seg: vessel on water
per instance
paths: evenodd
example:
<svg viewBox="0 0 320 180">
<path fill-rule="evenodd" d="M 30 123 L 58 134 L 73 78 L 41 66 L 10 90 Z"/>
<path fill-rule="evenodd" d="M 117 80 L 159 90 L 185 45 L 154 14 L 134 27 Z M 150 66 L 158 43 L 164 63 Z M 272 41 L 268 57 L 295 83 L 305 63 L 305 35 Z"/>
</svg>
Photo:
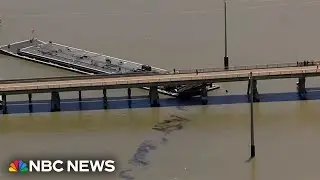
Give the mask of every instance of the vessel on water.
<svg viewBox="0 0 320 180">
<path fill-rule="evenodd" d="M 8 45 L 0 46 L 0 53 L 11 56 L 31 61 L 48 65 L 73 71 L 84 74 L 119 74 L 142 73 L 168 73 L 169 71 L 159 68 L 113 57 L 84 50 L 52 42 L 52 41 L 47 42 L 34 38 L 32 39 L 13 43 Z M 184 98 L 189 98 L 195 96 L 200 95 L 203 84 L 196 84 L 192 85 L 188 85 L 167 87 L 158 87 L 158 91 L 159 93 L 175 97 Z M 220 88 L 218 85 L 213 84 L 205 84 L 207 91 L 211 91 Z M 149 89 L 147 86 L 142 89 Z"/>
</svg>

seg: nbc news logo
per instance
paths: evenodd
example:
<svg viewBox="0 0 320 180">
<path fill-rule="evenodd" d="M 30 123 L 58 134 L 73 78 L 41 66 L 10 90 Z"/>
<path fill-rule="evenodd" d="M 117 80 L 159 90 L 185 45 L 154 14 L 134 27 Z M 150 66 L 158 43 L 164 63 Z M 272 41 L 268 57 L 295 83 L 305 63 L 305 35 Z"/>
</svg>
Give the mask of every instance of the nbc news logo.
<svg viewBox="0 0 320 180">
<path fill-rule="evenodd" d="M 10 173 L 17 173 L 44 172 L 42 173 L 55 172 L 59 173 L 66 172 L 70 173 L 73 172 L 104 172 L 111 173 L 115 171 L 116 169 L 114 160 L 31 160 L 27 161 L 19 160 L 13 160 L 9 165 L 9 169 L 8 169 Z"/>
</svg>

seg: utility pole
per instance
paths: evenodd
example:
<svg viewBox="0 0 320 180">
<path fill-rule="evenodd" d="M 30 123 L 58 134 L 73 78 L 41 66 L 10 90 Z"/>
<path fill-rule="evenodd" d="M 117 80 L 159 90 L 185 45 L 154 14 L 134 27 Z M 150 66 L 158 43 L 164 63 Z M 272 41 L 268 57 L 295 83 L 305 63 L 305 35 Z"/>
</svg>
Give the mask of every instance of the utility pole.
<svg viewBox="0 0 320 180">
<path fill-rule="evenodd" d="M 224 22 L 225 38 L 225 50 L 224 63 L 224 67 L 226 70 L 229 69 L 229 59 L 227 53 L 227 0 L 224 0 Z"/>
<path fill-rule="evenodd" d="M 251 122 L 250 124 L 251 140 L 250 150 L 251 150 L 250 158 L 254 158 L 255 156 L 255 152 L 254 135 L 254 121 L 253 116 L 254 118 L 253 107 L 253 97 L 254 99 L 253 92 L 253 79 L 252 72 L 250 72 L 250 77 L 249 75 L 250 83 L 250 90 L 251 88 L 250 97 L 250 113 L 251 111 L 250 118 Z"/>
</svg>

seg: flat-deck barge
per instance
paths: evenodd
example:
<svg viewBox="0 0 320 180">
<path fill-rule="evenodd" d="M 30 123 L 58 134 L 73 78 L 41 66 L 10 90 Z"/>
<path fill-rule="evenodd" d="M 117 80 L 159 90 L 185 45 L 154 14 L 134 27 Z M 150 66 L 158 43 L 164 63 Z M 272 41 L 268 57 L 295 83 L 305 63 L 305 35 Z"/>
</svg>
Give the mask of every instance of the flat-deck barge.
<svg viewBox="0 0 320 180">
<path fill-rule="evenodd" d="M 52 41 L 47 42 L 36 39 L 27 40 L 13 43 L 8 45 L 0 46 L 0 53 L 11 56 L 24 59 L 30 61 L 44 64 L 68 70 L 84 74 L 119 74 L 142 73 L 168 73 L 168 71 L 163 69 L 121 59 L 80 49 L 52 42 Z M 186 98 L 199 95 L 202 85 L 194 84 L 196 85 L 188 85 L 176 87 L 159 87 L 159 93 L 175 97 Z M 211 91 L 220 88 L 218 85 L 210 84 L 206 84 L 207 91 Z M 147 86 L 143 89 L 149 89 Z"/>
</svg>

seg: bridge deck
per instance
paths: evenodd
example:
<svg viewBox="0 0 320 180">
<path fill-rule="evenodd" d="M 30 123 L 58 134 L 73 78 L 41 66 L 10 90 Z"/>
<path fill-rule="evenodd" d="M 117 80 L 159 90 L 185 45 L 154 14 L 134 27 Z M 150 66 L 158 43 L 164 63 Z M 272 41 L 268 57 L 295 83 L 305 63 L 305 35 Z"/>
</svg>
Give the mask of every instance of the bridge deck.
<svg viewBox="0 0 320 180">
<path fill-rule="evenodd" d="M 27 92 L 49 92 L 53 90 L 62 91 L 81 90 L 100 89 L 103 87 L 110 89 L 115 88 L 138 87 L 157 85 L 180 84 L 190 84 L 206 82 L 221 82 L 242 81 L 247 80 L 250 72 L 252 72 L 255 79 L 273 79 L 290 78 L 304 76 L 320 76 L 320 70 L 315 66 L 304 66 L 302 67 L 272 68 L 268 69 L 241 70 L 235 71 L 210 72 L 197 74 L 192 73 L 188 74 L 165 74 L 157 75 L 159 74 L 142 76 L 143 75 L 126 77 L 127 76 L 117 77 L 112 77 L 112 76 L 103 78 L 81 79 L 81 77 L 74 76 L 74 79 L 64 80 L 59 80 L 59 79 L 52 81 L 40 81 L 34 78 L 34 82 L 24 82 L 6 83 L 0 84 L 0 93 L 7 94 L 21 94 Z"/>
</svg>

